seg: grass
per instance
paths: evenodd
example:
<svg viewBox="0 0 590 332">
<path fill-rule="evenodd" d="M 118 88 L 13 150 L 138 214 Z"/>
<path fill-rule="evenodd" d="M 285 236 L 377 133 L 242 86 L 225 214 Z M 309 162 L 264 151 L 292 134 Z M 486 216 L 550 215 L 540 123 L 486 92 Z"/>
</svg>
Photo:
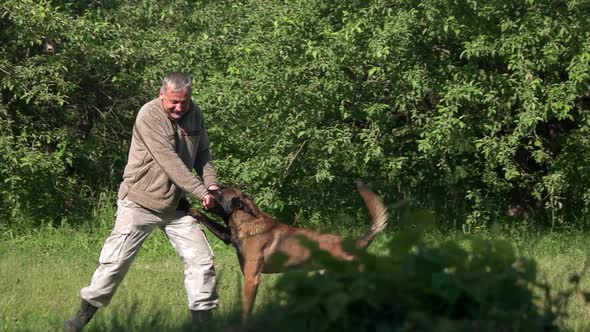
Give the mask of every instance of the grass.
<svg viewBox="0 0 590 332">
<path fill-rule="evenodd" d="M 88 284 L 96 266 L 100 249 L 107 234 L 76 232 L 70 229 L 57 230 L 49 228 L 24 237 L 0 242 L 0 295 L 0 331 L 62 331 L 63 321 L 74 313 L 79 305 L 79 290 Z M 158 320 L 159 330 L 173 330 L 184 326 L 189 318 L 183 281 L 183 265 L 162 233 L 156 230 L 145 243 L 110 305 L 100 310 L 96 320 L 103 326 L 114 326 L 119 313 L 129 314 L 139 322 L 144 322 L 156 309 L 161 316 Z M 218 280 L 218 291 L 221 301 L 216 315 L 231 316 L 239 307 L 241 275 L 233 250 L 216 239 L 211 239 L 211 244 L 216 255 L 215 263 Z M 265 276 L 259 295 L 261 304 L 268 295 L 268 290 L 277 276 Z"/>
<path fill-rule="evenodd" d="M 517 246 L 520 250 L 521 255 L 534 258 L 538 262 L 540 281 L 545 281 L 557 290 L 563 290 L 571 285 L 569 279 L 572 275 L 582 273 L 590 257 L 590 248 L 588 244 L 590 240 L 590 233 L 568 232 L 564 233 L 557 233 L 535 234 L 517 242 Z M 586 304 L 583 298 L 576 296 L 569 305 L 569 317 L 561 323 L 565 331 L 590 331 L 590 305 Z M 587 273 L 581 274 L 581 288 L 590 292 L 590 279 Z"/>
<path fill-rule="evenodd" d="M 99 252 L 108 231 L 107 227 L 90 232 L 73 230 L 68 228 L 46 228 L 21 237 L 0 242 L 0 331 L 61 331 L 63 322 L 74 313 L 79 304 L 79 290 L 88 283 L 96 266 Z M 190 327 L 183 282 L 182 263 L 160 231 L 155 231 L 145 243 L 127 276 L 110 305 L 100 311 L 87 330 L 180 331 Z M 587 256 L 587 246 L 590 236 L 585 233 L 524 233 L 505 235 L 513 242 L 521 255 L 535 258 L 539 266 L 541 281 L 547 280 L 555 289 L 566 289 L 569 284 L 568 279 L 571 274 L 582 270 Z M 209 331 L 220 331 L 238 323 L 238 314 L 240 307 L 241 275 L 233 249 L 209 236 L 214 251 L 220 302 Z M 590 306 L 585 305 L 583 299 L 576 297 L 569 307 L 570 316 L 562 322 L 563 329 L 569 331 L 590 331 Z M 259 308 L 272 299 L 272 286 L 277 279 L 277 275 L 264 275 L 256 304 Z M 379 252 L 389 237 L 385 233 L 370 249 L 375 252 Z M 445 234 L 429 234 L 430 240 L 444 239 Z M 582 287 L 590 290 L 590 281 L 582 277 Z"/>
</svg>

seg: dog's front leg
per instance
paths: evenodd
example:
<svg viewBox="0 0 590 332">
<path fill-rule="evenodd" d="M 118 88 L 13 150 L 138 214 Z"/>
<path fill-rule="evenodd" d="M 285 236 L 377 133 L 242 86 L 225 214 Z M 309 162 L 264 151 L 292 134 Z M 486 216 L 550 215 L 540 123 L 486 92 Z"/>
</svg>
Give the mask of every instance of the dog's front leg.
<svg viewBox="0 0 590 332">
<path fill-rule="evenodd" d="M 254 302 L 256 297 L 258 286 L 260 282 L 260 277 L 262 269 L 262 259 L 255 259 L 253 260 L 244 260 L 243 270 L 244 278 L 244 283 L 242 299 L 242 318 L 245 322 L 252 311 Z"/>
</svg>

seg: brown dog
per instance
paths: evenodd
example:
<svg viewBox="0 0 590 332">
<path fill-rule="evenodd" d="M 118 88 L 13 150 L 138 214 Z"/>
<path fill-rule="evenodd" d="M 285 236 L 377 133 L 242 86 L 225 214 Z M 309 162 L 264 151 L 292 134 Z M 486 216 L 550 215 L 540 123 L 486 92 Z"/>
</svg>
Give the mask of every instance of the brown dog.
<svg viewBox="0 0 590 332">
<path fill-rule="evenodd" d="M 214 192 L 217 204 L 217 209 L 213 211 L 223 219 L 229 229 L 230 242 L 236 247 L 239 262 L 244 276 L 242 316 L 245 320 L 252 310 L 260 280 L 261 273 L 279 273 L 291 268 L 303 265 L 310 261 L 310 249 L 300 240 L 304 239 L 317 243 L 319 249 L 327 252 L 337 259 L 352 260 L 355 256 L 343 250 L 341 237 L 333 234 L 320 233 L 312 230 L 290 226 L 276 221 L 259 209 L 250 198 L 243 194 L 239 189 L 228 187 Z M 360 249 L 366 248 L 377 234 L 384 229 L 387 223 L 387 210 L 380 198 L 359 181 L 356 186 L 368 209 L 372 223 L 370 228 L 364 236 L 356 241 L 356 247 Z M 216 223 L 193 208 L 189 212 L 197 219 L 205 222 L 206 226 L 211 229 L 207 224 Z M 227 242 L 227 235 L 223 231 L 214 234 Z"/>
</svg>

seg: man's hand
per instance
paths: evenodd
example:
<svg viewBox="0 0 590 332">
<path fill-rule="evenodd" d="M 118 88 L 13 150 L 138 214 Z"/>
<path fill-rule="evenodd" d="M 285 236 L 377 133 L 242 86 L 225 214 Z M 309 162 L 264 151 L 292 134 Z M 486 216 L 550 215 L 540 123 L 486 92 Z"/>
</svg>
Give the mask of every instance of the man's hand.
<svg viewBox="0 0 590 332">
<path fill-rule="evenodd" d="M 205 209 L 205 210 L 209 210 L 215 206 L 215 198 L 212 194 L 208 193 L 202 198 L 202 203 Z M 210 185 L 207 189 L 208 191 L 212 191 L 219 190 L 219 186 L 215 185 Z"/>
</svg>

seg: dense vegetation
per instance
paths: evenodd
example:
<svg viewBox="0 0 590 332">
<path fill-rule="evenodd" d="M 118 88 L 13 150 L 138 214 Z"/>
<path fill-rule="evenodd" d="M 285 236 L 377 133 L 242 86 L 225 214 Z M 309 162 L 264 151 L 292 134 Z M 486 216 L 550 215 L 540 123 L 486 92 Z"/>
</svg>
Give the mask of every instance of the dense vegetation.
<svg viewBox="0 0 590 332">
<path fill-rule="evenodd" d="M 414 206 L 435 212 L 438 222 L 472 229 L 509 216 L 528 223 L 585 225 L 590 207 L 590 113 L 590 3 L 584 0 L 494 1 L 455 0 L 335 1 L 320 0 L 282 1 L 130 1 L 4 0 L 0 8 L 0 216 L 5 230 L 34 226 L 44 222 L 77 223 L 110 199 L 122 176 L 134 115 L 142 104 L 156 96 L 161 76 L 174 69 L 194 74 L 196 100 L 205 111 L 220 178 L 244 187 L 269 213 L 290 218 L 296 215 L 315 223 L 340 213 L 351 214 L 360 201 L 352 192 L 354 178 L 364 178 L 390 202 L 407 197 Z"/>
<path fill-rule="evenodd" d="M 534 259 L 517 257 L 513 248 L 507 241 L 485 239 L 472 236 L 464 239 L 462 245 L 455 239 L 434 244 L 425 242 L 419 231 L 398 233 L 388 244 L 389 254 L 382 257 L 364 253 L 354 262 L 339 262 L 318 250 L 313 257 L 327 266 L 326 273 L 312 276 L 305 272 L 285 274 L 276 285 L 278 297 L 261 311 L 250 331 L 269 330 L 292 331 L 559 331 L 558 323 L 568 316 L 570 302 L 578 297 L 590 300 L 590 294 L 579 290 L 580 275 L 570 274 L 568 288 L 558 291 L 546 283 L 539 282 L 538 267 Z"/>
<path fill-rule="evenodd" d="M 241 186 L 267 211 L 282 218 L 318 225 L 367 218 L 353 189 L 354 179 L 363 178 L 392 206 L 403 198 L 412 204 L 396 218 L 401 224 L 424 220 L 469 231 L 497 222 L 509 221 L 529 225 L 586 227 L 590 222 L 590 46 L 590 3 L 586 0 L 494 0 L 243 1 L 137 0 L 70 1 L 66 0 L 2 0 L 0 6 L 0 238 L 26 229 L 27 236 L 0 242 L 0 259 L 7 269 L 0 285 L 8 295 L 0 304 L 0 329 L 59 326 L 72 309 L 66 306 L 94 267 L 90 252 L 95 253 L 112 223 L 114 193 L 121 179 L 134 118 L 141 105 L 156 96 L 161 77 L 173 69 L 192 73 L 195 85 L 194 99 L 204 111 L 221 180 Z M 475 238 L 427 241 L 412 232 L 396 235 L 375 254 L 362 254 L 358 262 L 343 263 L 316 256 L 331 268 L 325 275 L 285 274 L 272 292 L 281 296 L 261 303 L 247 329 L 380 330 L 557 330 L 570 302 L 577 303 L 570 326 L 587 329 L 586 312 L 580 302 L 590 300 L 590 294 L 582 291 L 578 275 L 569 279 L 565 272 L 586 269 L 584 241 L 572 244 L 562 239 L 548 255 L 534 248 L 534 255 L 547 259 L 545 271 L 555 270 L 556 287 L 541 281 L 536 259 L 519 257 L 506 242 Z M 187 310 L 180 300 L 170 322 L 146 308 L 136 320 L 96 318 L 93 329 L 120 325 L 129 330 L 174 329 Z M 155 284 L 154 302 L 161 303 L 171 292 L 168 245 L 163 237 L 143 251 L 158 257 Z M 226 303 L 239 298 L 237 263 L 228 249 L 216 247 L 222 296 L 227 284 L 235 286 L 221 299 Z M 88 221 L 96 232 L 78 233 L 51 225 L 76 225 Z M 220 329 L 227 331 L 228 317 L 239 311 L 230 306 L 218 312 Z M 73 263 L 68 258 L 83 251 L 87 254 Z M 55 317 L 56 324 L 48 324 L 47 317 Z"/>
<path fill-rule="evenodd" d="M 207 331 L 438 331 L 589 331 L 588 306 L 590 281 L 585 277 L 588 266 L 585 251 L 590 235 L 579 232 L 523 232 L 509 237 L 513 247 L 494 233 L 494 240 L 485 236 L 461 235 L 456 237 L 446 232 L 427 231 L 423 237 L 413 231 L 382 234 L 358 262 L 337 262 L 316 252 L 315 258 L 329 269 L 321 276 L 298 271 L 279 276 L 263 275 L 253 315 L 246 327 L 240 328 L 241 273 L 233 249 L 213 238 L 211 242 L 215 254 L 220 304 Z M 110 219 L 96 232 L 82 232 L 66 228 L 46 227 L 19 238 L 0 241 L 0 331 L 61 331 L 65 319 L 71 317 L 79 304 L 79 289 L 87 284 L 96 264 L 100 248 L 111 227 Z M 145 244 L 109 307 L 101 309 L 85 331 L 190 331 L 190 321 L 183 284 L 182 264 L 163 232 L 155 232 Z"/>
</svg>

